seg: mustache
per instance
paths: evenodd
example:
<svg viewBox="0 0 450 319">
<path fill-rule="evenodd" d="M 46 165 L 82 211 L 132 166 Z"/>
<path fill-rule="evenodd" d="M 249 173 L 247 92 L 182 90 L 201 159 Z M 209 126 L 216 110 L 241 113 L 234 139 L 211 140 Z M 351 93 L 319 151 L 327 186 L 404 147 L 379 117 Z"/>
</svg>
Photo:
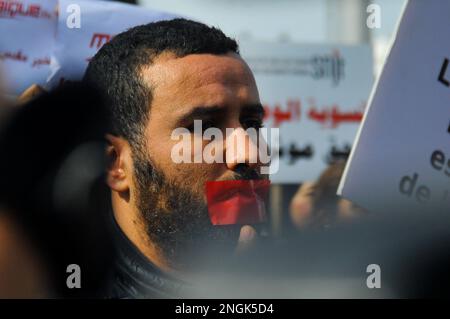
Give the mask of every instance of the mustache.
<svg viewBox="0 0 450 319">
<path fill-rule="evenodd" d="M 266 178 L 258 172 L 258 170 L 249 167 L 245 164 L 238 164 L 235 169 L 233 176 L 229 179 L 232 180 L 261 180 Z"/>
</svg>

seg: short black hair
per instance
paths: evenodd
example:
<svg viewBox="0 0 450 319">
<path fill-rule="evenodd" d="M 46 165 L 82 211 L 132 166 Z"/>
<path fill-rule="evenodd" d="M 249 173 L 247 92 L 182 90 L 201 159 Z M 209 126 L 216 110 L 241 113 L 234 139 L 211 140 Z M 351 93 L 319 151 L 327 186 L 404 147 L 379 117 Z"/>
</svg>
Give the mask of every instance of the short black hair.
<svg viewBox="0 0 450 319">
<path fill-rule="evenodd" d="M 148 116 L 151 97 L 151 88 L 145 85 L 140 76 L 142 66 L 151 64 L 154 58 L 164 52 L 170 52 L 179 58 L 191 54 L 214 54 L 218 55 L 230 53 L 240 54 L 236 41 L 228 37 L 220 30 L 192 20 L 179 18 L 170 20 L 164 20 L 134 27 L 114 37 L 109 43 L 105 44 L 91 60 L 85 73 L 84 80 L 97 88 L 105 97 L 110 108 L 113 134 L 126 138 L 133 146 L 140 143 L 140 139 Z"/>
</svg>

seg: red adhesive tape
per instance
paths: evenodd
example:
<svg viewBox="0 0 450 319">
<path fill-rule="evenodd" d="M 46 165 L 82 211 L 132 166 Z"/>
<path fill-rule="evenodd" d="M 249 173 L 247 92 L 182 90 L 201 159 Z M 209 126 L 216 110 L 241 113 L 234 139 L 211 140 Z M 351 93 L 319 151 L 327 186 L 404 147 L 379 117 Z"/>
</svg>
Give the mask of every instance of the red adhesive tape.
<svg viewBox="0 0 450 319">
<path fill-rule="evenodd" d="M 225 181 L 210 181 L 206 182 L 206 193 L 209 216 L 213 225 L 251 224 L 255 224 L 264 222 L 266 218 L 266 210 L 265 205 L 270 185 L 270 180 L 229 180 Z"/>
</svg>

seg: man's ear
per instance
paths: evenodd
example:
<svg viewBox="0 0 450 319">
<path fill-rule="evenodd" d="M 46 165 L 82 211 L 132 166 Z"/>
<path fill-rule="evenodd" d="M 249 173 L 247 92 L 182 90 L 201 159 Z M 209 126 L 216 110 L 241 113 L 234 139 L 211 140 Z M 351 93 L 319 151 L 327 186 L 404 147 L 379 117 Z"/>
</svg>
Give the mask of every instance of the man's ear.
<svg viewBox="0 0 450 319">
<path fill-rule="evenodd" d="M 107 176 L 107 185 L 113 190 L 119 192 L 128 192 L 131 185 L 133 167 L 132 164 L 131 149 L 129 143 L 124 138 L 108 134 L 106 136 L 108 143 L 106 150 L 106 154 L 108 159 Z"/>
</svg>

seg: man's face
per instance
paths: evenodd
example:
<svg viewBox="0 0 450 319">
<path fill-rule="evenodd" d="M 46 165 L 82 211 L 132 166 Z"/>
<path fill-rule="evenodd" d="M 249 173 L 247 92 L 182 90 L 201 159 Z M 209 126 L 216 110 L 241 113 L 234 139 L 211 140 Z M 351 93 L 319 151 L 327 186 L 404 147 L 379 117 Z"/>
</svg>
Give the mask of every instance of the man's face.
<svg viewBox="0 0 450 319">
<path fill-rule="evenodd" d="M 175 163 L 171 157 L 172 149 L 178 141 L 171 138 L 172 132 L 178 128 L 189 128 L 192 144 L 199 142 L 202 148 L 210 142 L 193 132 L 194 120 L 202 120 L 203 130 L 212 127 L 220 128 L 226 140 L 226 128 L 258 128 L 262 125 L 263 113 L 253 75 L 243 60 L 237 54 L 218 55 L 198 54 L 177 58 L 170 54 L 165 54 L 158 57 L 153 64 L 143 69 L 141 73 L 145 83 L 152 91 L 152 96 L 149 119 L 145 131 L 145 146 L 140 155 L 134 157 L 136 187 L 138 191 L 138 206 L 146 220 L 149 235 L 166 253 L 179 254 L 178 248 L 185 250 L 184 246 L 190 242 L 197 244 L 199 240 L 208 241 L 212 239 L 236 239 L 240 227 L 212 226 L 209 220 L 206 206 L 205 185 L 207 181 L 227 180 L 245 178 L 260 178 L 259 174 L 260 163 L 248 163 L 243 172 L 241 163 L 247 161 L 250 154 L 244 153 L 240 158 L 226 157 L 227 147 L 224 148 L 224 163 Z M 192 158 L 196 151 L 192 146 Z"/>
<path fill-rule="evenodd" d="M 256 85 L 251 71 L 242 59 L 237 55 L 233 54 L 221 55 L 197 54 L 179 58 L 175 58 L 169 54 L 160 56 L 153 64 L 142 71 L 145 83 L 152 87 L 153 94 L 149 120 L 146 130 L 147 149 L 155 165 L 165 174 L 166 178 L 190 190 L 198 196 L 204 196 L 204 185 L 206 181 L 228 179 L 232 176 L 236 163 L 229 162 L 208 164 L 203 162 L 190 164 L 186 163 L 176 164 L 171 160 L 171 149 L 178 142 L 171 139 L 171 134 L 174 129 L 181 127 L 193 129 L 194 120 L 202 120 L 203 130 L 211 126 L 221 129 L 225 136 L 225 128 L 240 128 L 257 127 L 261 125 L 263 114 Z M 208 142 L 192 132 L 191 138 L 205 146 Z M 255 163 L 252 168 L 258 169 L 259 164 Z"/>
</svg>

